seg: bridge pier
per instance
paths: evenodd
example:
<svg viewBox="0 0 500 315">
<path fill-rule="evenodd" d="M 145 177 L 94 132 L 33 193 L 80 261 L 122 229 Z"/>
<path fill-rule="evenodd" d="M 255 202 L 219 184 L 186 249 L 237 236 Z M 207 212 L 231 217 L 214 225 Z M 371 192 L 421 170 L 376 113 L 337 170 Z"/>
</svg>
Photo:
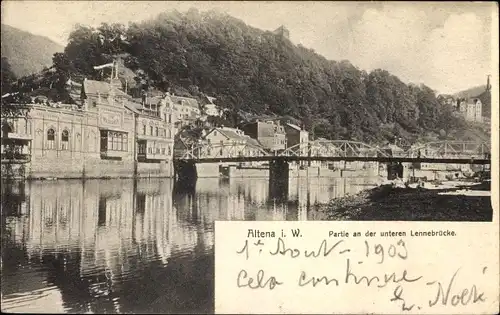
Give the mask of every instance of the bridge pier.
<svg viewBox="0 0 500 315">
<path fill-rule="evenodd" d="M 269 164 L 269 194 L 271 198 L 275 198 L 281 200 L 286 200 L 288 196 L 289 176 L 289 162 L 283 157 L 278 157 L 278 158 L 271 160 Z"/>
<path fill-rule="evenodd" d="M 191 189 L 195 187 L 197 178 L 197 173 L 196 166 L 195 162 L 191 161 L 181 160 L 174 160 L 174 172 L 175 184 L 177 188 L 182 190 L 187 189 Z"/>
<path fill-rule="evenodd" d="M 404 166 L 400 163 L 394 162 L 390 162 L 386 164 L 387 166 L 387 179 L 389 180 L 393 180 L 397 178 L 404 178 Z"/>
</svg>

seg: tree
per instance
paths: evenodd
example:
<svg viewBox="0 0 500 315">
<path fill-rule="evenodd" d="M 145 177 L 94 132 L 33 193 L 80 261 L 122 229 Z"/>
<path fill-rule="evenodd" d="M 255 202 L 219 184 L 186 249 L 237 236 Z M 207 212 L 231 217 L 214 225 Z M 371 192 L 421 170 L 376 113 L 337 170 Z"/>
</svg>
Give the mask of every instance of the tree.
<svg viewBox="0 0 500 315">
<path fill-rule="evenodd" d="M 12 70 L 10 65 L 6 57 L 2 57 L 1 60 L 1 87 L 2 95 L 11 92 L 12 89 L 15 84 L 16 80 L 16 77 Z"/>
</svg>

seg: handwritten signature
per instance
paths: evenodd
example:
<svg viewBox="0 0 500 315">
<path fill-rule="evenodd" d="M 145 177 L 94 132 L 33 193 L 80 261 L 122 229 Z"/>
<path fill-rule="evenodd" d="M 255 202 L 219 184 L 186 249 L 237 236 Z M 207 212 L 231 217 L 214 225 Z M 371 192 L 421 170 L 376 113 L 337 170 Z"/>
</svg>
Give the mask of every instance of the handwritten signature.
<svg viewBox="0 0 500 315">
<path fill-rule="evenodd" d="M 427 285 L 437 287 L 436 295 L 434 300 L 429 300 L 428 305 L 432 307 L 438 304 L 445 305 L 450 305 L 454 306 L 461 305 L 467 305 L 472 302 L 473 304 L 483 302 L 485 301 L 484 292 L 480 292 L 474 283 L 470 288 L 464 288 L 456 289 L 454 285 L 455 284 L 455 280 L 460 270 L 460 267 L 453 275 L 447 285 L 445 291 L 441 282 L 432 281 L 427 283 Z M 486 271 L 486 266 L 483 270 L 483 275 Z"/>
</svg>

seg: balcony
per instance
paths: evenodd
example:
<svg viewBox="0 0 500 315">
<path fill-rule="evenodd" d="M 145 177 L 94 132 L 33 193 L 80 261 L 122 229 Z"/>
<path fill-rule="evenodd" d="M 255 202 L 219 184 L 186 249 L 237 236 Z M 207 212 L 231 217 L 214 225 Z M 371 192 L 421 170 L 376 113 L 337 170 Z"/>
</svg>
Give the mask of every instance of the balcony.
<svg viewBox="0 0 500 315">
<path fill-rule="evenodd" d="M 118 159 L 120 160 L 128 155 L 130 153 L 127 151 L 122 151 L 108 150 L 104 150 L 106 151 L 101 151 L 101 158 L 104 159 Z"/>
<path fill-rule="evenodd" d="M 20 164 L 29 163 L 31 159 L 31 155 L 26 153 L 8 152 L 5 152 L 1 153 L 1 163 L 4 164 Z"/>
<path fill-rule="evenodd" d="M 30 134 L 14 133 L 10 132 L 8 133 L 6 138 L 14 140 L 24 140 L 28 141 L 32 140 L 32 136 Z"/>
<path fill-rule="evenodd" d="M 169 156 L 165 154 L 161 154 L 145 153 L 138 153 L 137 158 L 138 156 L 138 161 L 144 162 L 151 161 L 157 162 L 161 161 L 166 160 L 170 157 Z"/>
</svg>

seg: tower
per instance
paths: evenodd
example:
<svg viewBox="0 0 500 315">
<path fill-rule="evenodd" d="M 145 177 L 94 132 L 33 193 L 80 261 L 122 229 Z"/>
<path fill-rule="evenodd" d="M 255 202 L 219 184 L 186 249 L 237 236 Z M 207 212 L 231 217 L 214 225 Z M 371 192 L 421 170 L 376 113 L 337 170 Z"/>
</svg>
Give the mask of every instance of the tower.
<svg viewBox="0 0 500 315">
<path fill-rule="evenodd" d="M 113 61 L 112 69 L 110 79 L 110 84 L 114 87 L 120 90 L 124 89 L 123 88 L 122 83 L 118 75 L 118 61 L 114 60 L 116 61 Z"/>
</svg>

